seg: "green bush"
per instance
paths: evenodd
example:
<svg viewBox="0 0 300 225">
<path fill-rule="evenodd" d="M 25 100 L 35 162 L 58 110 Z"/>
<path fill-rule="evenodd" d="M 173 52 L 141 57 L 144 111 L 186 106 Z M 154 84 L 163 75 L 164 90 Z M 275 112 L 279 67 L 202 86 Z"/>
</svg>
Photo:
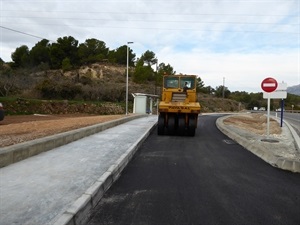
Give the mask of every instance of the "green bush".
<svg viewBox="0 0 300 225">
<path fill-rule="evenodd" d="M 53 81 L 55 80 L 46 79 L 36 85 L 35 89 L 39 91 L 43 99 L 73 99 L 77 96 L 82 94 L 82 86 L 78 84 L 73 83 L 69 81 L 59 82 Z"/>
<path fill-rule="evenodd" d="M 69 58 L 65 58 L 62 62 L 62 69 L 64 72 L 69 71 L 73 68 L 72 67 L 71 62 Z"/>
</svg>

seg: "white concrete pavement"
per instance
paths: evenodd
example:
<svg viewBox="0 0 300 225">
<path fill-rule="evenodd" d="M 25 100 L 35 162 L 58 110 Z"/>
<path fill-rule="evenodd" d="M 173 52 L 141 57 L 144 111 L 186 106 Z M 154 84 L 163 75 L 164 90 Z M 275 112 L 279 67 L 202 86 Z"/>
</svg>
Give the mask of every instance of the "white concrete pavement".
<svg viewBox="0 0 300 225">
<path fill-rule="evenodd" d="M 90 204 L 95 204 L 95 198 L 102 198 L 101 194 L 109 187 L 129 161 L 138 147 L 151 131 L 157 121 L 157 116 L 149 116 L 136 119 L 73 142 L 68 144 L 40 154 L 2 168 L 0 170 L 0 225 L 20 224 L 25 225 L 70 224 L 79 224 L 83 222 L 87 215 L 86 211 Z"/>
</svg>

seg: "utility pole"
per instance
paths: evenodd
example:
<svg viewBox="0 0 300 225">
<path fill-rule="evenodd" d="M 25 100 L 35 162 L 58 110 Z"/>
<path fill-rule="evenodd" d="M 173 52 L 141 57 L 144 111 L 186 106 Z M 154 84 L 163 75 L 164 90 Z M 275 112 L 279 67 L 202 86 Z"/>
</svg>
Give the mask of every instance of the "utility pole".
<svg viewBox="0 0 300 225">
<path fill-rule="evenodd" d="M 127 64 L 126 68 L 127 66 L 126 81 L 126 115 L 128 115 L 128 78 L 129 62 L 129 49 L 128 45 L 131 44 L 133 44 L 133 42 L 127 42 Z"/>
<path fill-rule="evenodd" d="M 222 96 L 224 99 L 225 95 L 225 77 L 223 77 L 223 85 Z"/>
<path fill-rule="evenodd" d="M 158 61 L 156 58 L 156 65 L 155 78 L 155 93 L 154 93 L 156 96 L 157 92 L 157 85 L 158 71 Z"/>
</svg>

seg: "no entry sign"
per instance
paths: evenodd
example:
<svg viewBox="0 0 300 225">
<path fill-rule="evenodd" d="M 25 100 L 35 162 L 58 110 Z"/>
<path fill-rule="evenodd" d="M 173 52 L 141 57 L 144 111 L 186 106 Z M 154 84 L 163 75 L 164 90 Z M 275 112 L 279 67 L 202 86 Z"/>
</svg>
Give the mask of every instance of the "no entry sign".
<svg viewBox="0 0 300 225">
<path fill-rule="evenodd" d="M 262 90 L 268 93 L 267 111 L 267 139 L 269 139 L 270 119 L 270 93 L 276 90 L 278 85 L 277 81 L 273 78 L 269 77 L 263 80 L 261 84 L 261 88 L 264 89 Z"/>
<path fill-rule="evenodd" d="M 269 93 L 275 91 L 277 88 L 278 84 L 276 80 L 273 78 L 269 77 L 265 79 L 264 79 L 261 84 L 261 88 L 264 89 L 262 90 Z"/>
</svg>

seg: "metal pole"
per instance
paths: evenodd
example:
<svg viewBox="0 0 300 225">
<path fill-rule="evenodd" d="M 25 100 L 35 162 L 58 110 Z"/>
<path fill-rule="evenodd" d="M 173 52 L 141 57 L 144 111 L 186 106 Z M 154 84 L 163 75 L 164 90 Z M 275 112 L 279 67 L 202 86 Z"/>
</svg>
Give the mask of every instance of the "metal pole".
<svg viewBox="0 0 300 225">
<path fill-rule="evenodd" d="M 128 45 L 134 43 L 132 42 L 127 42 L 127 66 L 126 81 L 126 115 L 128 115 L 128 78 L 129 62 L 129 50 Z"/>
<path fill-rule="evenodd" d="M 128 73 L 129 61 L 129 57 L 128 42 L 127 45 L 127 66 L 126 81 L 126 115 L 128 115 Z"/>
<path fill-rule="evenodd" d="M 280 127 L 284 126 L 283 125 L 283 115 L 284 103 L 284 99 L 281 99 L 281 121 L 280 119 L 281 123 L 280 121 Z"/>
<path fill-rule="evenodd" d="M 157 75 L 158 69 L 158 63 L 156 60 L 156 65 L 155 78 L 155 93 L 154 93 L 156 96 L 157 92 L 157 83 L 158 73 Z"/>
<path fill-rule="evenodd" d="M 270 122 L 269 124 L 270 116 L 270 93 L 268 93 L 268 97 L 267 108 L 267 139 L 269 139 L 269 138 L 270 130 L 269 132 L 270 126 Z"/>
<path fill-rule="evenodd" d="M 223 77 L 223 85 L 222 96 L 224 99 L 225 95 L 225 77 Z"/>
</svg>

